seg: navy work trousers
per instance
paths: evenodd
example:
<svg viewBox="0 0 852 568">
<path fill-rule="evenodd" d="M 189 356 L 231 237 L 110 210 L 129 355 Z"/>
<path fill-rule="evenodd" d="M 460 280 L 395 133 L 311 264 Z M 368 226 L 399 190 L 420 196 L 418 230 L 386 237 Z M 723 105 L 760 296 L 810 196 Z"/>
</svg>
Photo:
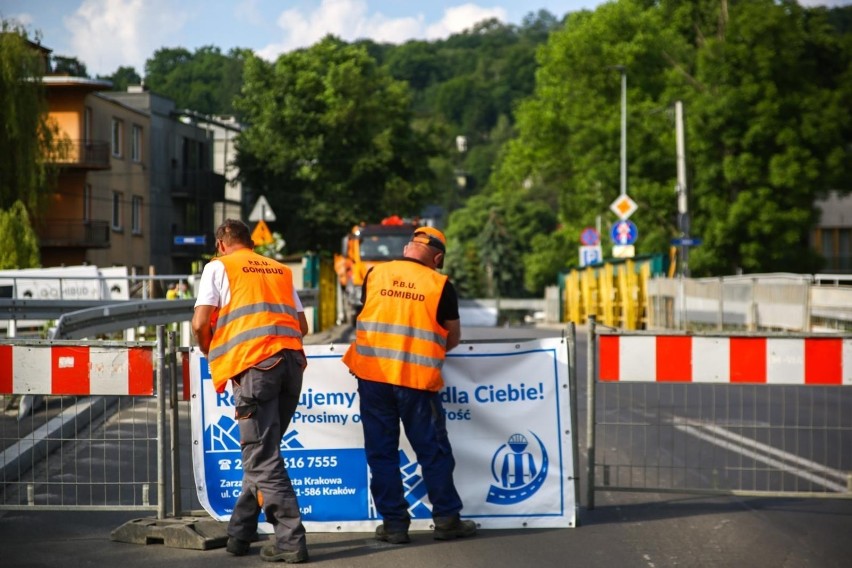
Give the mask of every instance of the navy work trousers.
<svg viewBox="0 0 852 568">
<path fill-rule="evenodd" d="M 454 459 L 446 428 L 446 424 L 439 393 L 392 385 L 358 378 L 361 417 L 364 434 L 367 461 L 372 474 L 370 488 L 378 512 L 382 515 L 386 529 L 391 532 L 408 529 L 410 521 L 400 470 L 399 446 L 401 422 L 419 463 L 432 507 L 433 519 L 456 516 L 462 508 L 462 503 L 453 481 Z"/>
<path fill-rule="evenodd" d="M 240 435 L 243 472 L 242 488 L 229 522 L 228 535 L 250 542 L 257 531 L 259 513 L 262 509 L 275 532 L 275 542 L 280 550 L 298 550 L 306 547 L 305 529 L 302 523 L 297 498 L 280 452 L 281 437 L 288 427 L 297 406 L 302 386 L 305 357 L 301 351 L 284 350 L 234 378 L 233 383 L 236 412 Z"/>
</svg>

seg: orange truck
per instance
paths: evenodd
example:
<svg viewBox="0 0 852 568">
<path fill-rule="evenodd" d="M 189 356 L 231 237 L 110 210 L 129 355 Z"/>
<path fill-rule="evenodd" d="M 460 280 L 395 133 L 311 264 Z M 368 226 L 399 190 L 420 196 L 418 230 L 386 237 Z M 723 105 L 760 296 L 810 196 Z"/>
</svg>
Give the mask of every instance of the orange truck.
<svg viewBox="0 0 852 568">
<path fill-rule="evenodd" d="M 378 224 L 357 224 L 342 240 L 341 254 L 335 254 L 334 264 L 340 287 L 338 311 L 342 313 L 342 320 L 352 324 L 362 308 L 361 297 L 362 286 L 367 271 L 376 264 L 403 258 L 403 248 L 409 241 L 414 231 L 421 223 L 417 220 L 407 220 L 395 215 L 384 219 Z"/>
</svg>

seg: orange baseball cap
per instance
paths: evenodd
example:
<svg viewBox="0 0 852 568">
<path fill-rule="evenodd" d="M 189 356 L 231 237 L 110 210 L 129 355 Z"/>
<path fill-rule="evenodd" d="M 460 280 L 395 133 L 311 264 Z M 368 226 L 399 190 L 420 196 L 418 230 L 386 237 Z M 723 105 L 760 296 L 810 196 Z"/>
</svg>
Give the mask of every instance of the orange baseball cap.
<svg viewBox="0 0 852 568">
<path fill-rule="evenodd" d="M 418 242 L 432 247 L 442 252 L 446 253 L 446 239 L 443 233 L 434 227 L 427 226 L 416 229 L 411 239 L 412 242 Z"/>
</svg>

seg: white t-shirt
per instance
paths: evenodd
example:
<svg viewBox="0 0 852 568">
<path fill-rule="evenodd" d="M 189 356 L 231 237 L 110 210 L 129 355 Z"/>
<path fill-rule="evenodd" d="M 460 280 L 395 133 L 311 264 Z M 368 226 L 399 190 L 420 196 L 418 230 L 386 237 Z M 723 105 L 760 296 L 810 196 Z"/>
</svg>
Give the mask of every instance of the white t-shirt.
<svg viewBox="0 0 852 568">
<path fill-rule="evenodd" d="M 205 266 L 199 282 L 195 307 L 204 305 L 217 307 L 221 309 L 229 303 L 231 298 L 230 286 L 224 264 L 215 258 Z M 297 312 L 303 312 L 304 310 L 296 289 L 294 285 L 293 290 L 293 300 Z"/>
</svg>

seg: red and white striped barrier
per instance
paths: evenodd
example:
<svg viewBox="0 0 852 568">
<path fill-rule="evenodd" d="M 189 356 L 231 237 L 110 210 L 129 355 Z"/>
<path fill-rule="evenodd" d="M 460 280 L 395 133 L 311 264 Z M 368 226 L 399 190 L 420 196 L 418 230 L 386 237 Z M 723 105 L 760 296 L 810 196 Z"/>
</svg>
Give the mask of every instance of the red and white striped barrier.
<svg viewBox="0 0 852 568">
<path fill-rule="evenodd" d="M 599 381 L 643 382 L 744 383 L 798 385 L 839 385 L 852 386 L 852 339 L 832 337 L 794 338 L 759 337 L 723 337 L 674 335 L 640 336 L 599 335 Z"/>
<path fill-rule="evenodd" d="M 105 347 L 81 345 L 44 346 L 0 345 L 0 394 L 83 395 L 150 395 L 154 394 L 153 351 L 151 347 Z"/>
</svg>

